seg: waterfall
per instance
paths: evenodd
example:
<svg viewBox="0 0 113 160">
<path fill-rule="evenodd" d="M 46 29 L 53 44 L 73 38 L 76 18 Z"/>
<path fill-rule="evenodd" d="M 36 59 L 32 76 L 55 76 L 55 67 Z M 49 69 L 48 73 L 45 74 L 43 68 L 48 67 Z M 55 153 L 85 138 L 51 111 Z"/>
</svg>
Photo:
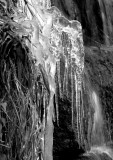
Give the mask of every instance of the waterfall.
<svg viewBox="0 0 113 160">
<path fill-rule="evenodd" d="M 89 94 L 90 100 L 90 107 L 94 110 L 93 115 L 91 115 L 93 119 L 93 123 L 89 123 L 90 126 L 93 126 L 89 128 L 92 128 L 91 135 L 90 145 L 90 149 L 84 154 L 84 157 L 94 158 L 94 160 L 101 160 L 106 157 L 106 159 L 109 159 L 110 157 L 110 160 L 113 159 L 113 153 L 112 148 L 109 147 L 105 141 L 104 132 L 103 133 L 104 125 L 104 120 L 102 112 L 102 106 L 100 102 L 99 97 L 96 91 L 92 90 L 91 89 L 90 87 L 91 92 L 90 90 Z M 90 122 L 90 119 L 89 120 Z"/>
<path fill-rule="evenodd" d="M 105 1 L 99 0 L 98 0 L 98 1 L 100 8 L 101 14 L 103 25 L 103 30 L 104 36 L 105 44 L 109 46 L 110 44 L 110 40 L 109 35 L 110 37 L 110 32 L 112 32 L 112 24 L 111 21 L 112 23 L 111 19 L 112 21 L 111 17 L 110 13 L 111 15 L 110 10 L 110 5 L 112 5 L 112 1 L 108 0 L 110 1 L 104 0 Z"/>
<path fill-rule="evenodd" d="M 103 118 L 101 112 L 101 106 L 99 102 L 99 99 L 96 93 L 96 92 L 93 91 L 92 94 L 92 101 L 91 99 L 92 103 L 92 107 L 94 108 L 94 120 L 92 132 L 92 140 L 91 140 L 93 145 L 99 145 L 104 144 L 104 137 L 102 129 L 103 131 Z"/>
<path fill-rule="evenodd" d="M 113 159 L 112 143 L 110 140 L 110 134 L 107 128 L 106 123 L 105 113 L 106 115 L 105 109 L 102 103 L 101 95 L 99 90 L 93 87 L 92 88 L 93 84 L 91 83 L 90 76 L 86 70 L 85 69 L 84 76 L 84 83 L 85 87 L 83 89 L 84 112 L 83 116 L 85 119 L 83 118 L 85 134 L 87 133 L 87 135 L 85 138 L 87 142 L 89 148 L 86 147 L 86 151 L 83 155 L 84 159 L 85 157 L 89 157 L 89 159 L 91 159 L 98 160 L 96 159 L 103 160 L 105 156 L 106 157 L 105 159 L 109 160 Z M 88 125 L 88 129 L 87 127 Z M 110 146 L 109 144 L 110 142 Z M 89 122 L 86 122 L 87 121 Z"/>
</svg>

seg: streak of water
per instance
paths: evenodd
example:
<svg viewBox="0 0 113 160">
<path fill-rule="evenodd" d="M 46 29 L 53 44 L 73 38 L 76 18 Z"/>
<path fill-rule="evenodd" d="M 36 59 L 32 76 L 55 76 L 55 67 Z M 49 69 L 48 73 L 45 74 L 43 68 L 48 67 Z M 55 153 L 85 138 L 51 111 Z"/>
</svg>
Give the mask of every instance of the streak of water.
<svg viewBox="0 0 113 160">
<path fill-rule="evenodd" d="M 96 127 L 96 123 L 99 123 L 97 122 L 102 123 L 102 116 L 100 110 L 100 106 L 98 98 L 95 92 L 92 93 L 93 106 L 95 111 L 94 116 L 94 131 Z"/>
<path fill-rule="evenodd" d="M 101 1 L 103 0 L 98 0 L 99 5 L 100 7 L 101 15 L 103 23 L 103 30 L 105 43 L 106 45 L 110 45 L 109 35 L 111 28 L 111 20 L 110 22 L 111 18 L 110 15 L 109 6 L 111 5 L 112 1 L 108 0 L 105 0 Z"/>
<path fill-rule="evenodd" d="M 92 132 L 92 145 L 100 145 L 104 144 L 104 140 L 103 129 L 103 117 L 101 113 L 101 106 L 99 102 L 99 99 L 96 93 L 93 91 L 92 96 L 92 105 L 94 109 L 94 120 Z"/>
</svg>

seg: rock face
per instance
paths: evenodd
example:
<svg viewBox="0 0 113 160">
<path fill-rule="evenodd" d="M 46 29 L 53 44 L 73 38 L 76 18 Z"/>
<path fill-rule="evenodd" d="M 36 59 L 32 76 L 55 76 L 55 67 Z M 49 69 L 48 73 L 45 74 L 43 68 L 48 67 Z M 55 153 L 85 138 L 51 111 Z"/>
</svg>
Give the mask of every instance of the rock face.
<svg viewBox="0 0 113 160">
<path fill-rule="evenodd" d="M 87 0 L 83 0 L 85 1 L 79 0 L 70 0 L 72 1 L 64 0 L 51 0 L 53 5 L 59 8 L 65 16 L 69 19 L 76 19 L 80 22 L 81 22 L 83 28 L 84 40 L 85 45 L 92 45 L 90 44 L 97 45 L 101 43 L 101 44 L 105 44 L 109 45 L 112 44 L 113 31 L 112 27 L 113 17 L 112 10 L 113 2 L 112 0 L 106 1 L 108 0 L 91 0 L 93 1 Z"/>
</svg>

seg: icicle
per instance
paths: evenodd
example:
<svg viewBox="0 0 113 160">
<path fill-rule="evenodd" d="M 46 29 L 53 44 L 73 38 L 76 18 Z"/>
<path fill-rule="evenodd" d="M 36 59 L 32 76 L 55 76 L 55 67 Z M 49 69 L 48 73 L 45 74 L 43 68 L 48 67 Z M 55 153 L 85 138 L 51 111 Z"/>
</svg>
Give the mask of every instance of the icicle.
<svg viewBox="0 0 113 160">
<path fill-rule="evenodd" d="M 81 145 L 81 112 L 80 99 L 80 91 L 78 89 L 78 113 L 79 117 L 78 115 L 79 119 L 78 122 L 80 123 L 78 124 L 79 126 L 79 142 Z"/>
<path fill-rule="evenodd" d="M 42 157 L 44 157 L 44 151 L 45 139 L 44 130 L 46 126 L 46 105 L 47 107 L 46 100 L 47 102 L 46 97 L 46 95 L 44 93 L 43 98 L 43 103 L 44 107 L 43 105 L 44 109 L 43 118 L 42 126 L 43 124 L 42 129 L 42 135 L 41 139 L 42 149 Z"/>
<path fill-rule="evenodd" d="M 68 98 L 68 66 L 65 66 L 64 81 L 63 81 L 63 92 L 67 97 Z M 65 65 L 67 65 L 66 63 Z M 67 62 L 66 62 L 67 63 Z"/>
<path fill-rule="evenodd" d="M 62 96 L 61 87 L 61 83 L 60 70 L 60 61 L 58 61 L 57 64 L 57 70 L 58 76 L 58 80 L 59 92 L 61 98 Z"/>
<path fill-rule="evenodd" d="M 80 118 L 81 116 L 80 124 L 80 128 L 81 142 L 80 143 L 83 147 L 84 143 L 83 130 L 83 120 L 82 122 L 83 116 L 83 109 L 84 111 L 83 106 L 83 102 L 82 93 L 82 89 L 81 87 L 80 96 Z"/>
<path fill-rule="evenodd" d="M 80 82 L 81 75 L 77 75 L 77 101 L 78 115 L 78 124 L 79 136 L 78 134 L 79 138 L 79 141 L 81 145 L 81 140 L 82 136 L 81 131 L 82 127 L 81 129 L 82 118 L 83 118 L 81 114 L 82 110 L 81 101 L 81 80 Z"/>
<path fill-rule="evenodd" d="M 67 82 L 69 82 L 69 76 L 68 75 L 69 71 L 68 73 L 69 67 L 69 65 L 67 57 L 66 58 L 66 67 L 65 65 L 66 73 L 66 95 L 68 99 L 69 97 L 68 98 L 69 94 L 69 85 L 71 85 Z"/>
<path fill-rule="evenodd" d="M 57 121 L 57 125 L 59 125 L 59 107 L 58 100 L 58 96 L 57 89 L 55 95 L 55 99 L 56 111 L 56 115 Z"/>
<path fill-rule="evenodd" d="M 79 142 L 79 117 L 78 104 L 78 94 L 77 81 L 77 76 L 75 74 L 76 79 L 75 77 L 76 81 L 76 85 L 75 83 L 76 87 L 76 107 L 77 119 L 77 137 Z"/>
<path fill-rule="evenodd" d="M 78 107 L 77 101 L 78 97 L 78 93 L 77 90 L 78 92 L 77 87 L 77 81 L 76 72 L 74 76 L 75 83 L 75 87 L 74 90 L 75 88 L 76 98 L 76 123 L 77 127 L 76 125 L 77 133 L 77 137 L 79 141 L 79 129 L 78 125 L 79 121 L 78 118 L 79 120 Z"/>
<path fill-rule="evenodd" d="M 53 114 L 53 93 L 51 90 L 49 104 L 48 103 L 47 117 L 47 122 L 45 132 L 45 149 L 44 160 L 52 160 L 53 158 L 52 149 L 53 151 L 53 124 L 52 120 Z"/>
<path fill-rule="evenodd" d="M 74 94 L 74 80 L 73 73 L 73 69 L 72 67 L 71 76 L 71 102 L 72 116 L 72 127 L 74 127 L 73 123 L 73 119 L 74 105 L 74 97 L 75 99 Z"/>
<path fill-rule="evenodd" d="M 66 85 L 67 86 L 66 84 L 67 74 L 67 69 L 65 69 L 64 77 L 63 86 L 63 93 L 66 93 L 67 89 Z"/>
<path fill-rule="evenodd" d="M 43 98 L 43 107 L 44 111 L 43 116 L 43 126 L 45 129 L 46 123 L 46 118 L 45 120 L 46 116 L 46 95 L 44 93 Z"/>
<path fill-rule="evenodd" d="M 71 58 L 71 50 L 72 49 L 68 50 L 68 68 L 67 72 L 68 76 L 68 89 L 69 89 L 68 93 L 68 97 L 71 98 L 70 96 L 71 88 L 70 90 L 71 83 L 71 79 L 70 81 L 72 69 Z"/>
<path fill-rule="evenodd" d="M 57 118 L 56 116 L 57 120 L 57 124 L 59 125 L 59 105 L 58 100 L 59 94 L 59 90 L 58 77 L 58 72 L 57 67 L 58 67 L 56 62 L 56 69 L 55 82 L 56 86 L 55 95 L 55 100 L 56 110 L 56 114 Z"/>
</svg>

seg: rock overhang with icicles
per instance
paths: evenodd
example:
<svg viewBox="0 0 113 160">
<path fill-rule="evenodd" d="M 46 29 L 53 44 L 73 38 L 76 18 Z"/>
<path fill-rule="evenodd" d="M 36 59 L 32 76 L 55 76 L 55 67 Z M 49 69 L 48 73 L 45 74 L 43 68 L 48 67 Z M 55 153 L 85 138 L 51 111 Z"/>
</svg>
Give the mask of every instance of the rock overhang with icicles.
<svg viewBox="0 0 113 160">
<path fill-rule="evenodd" d="M 56 7 L 45 6 L 37 4 L 36 5 L 36 1 L 26 2 L 28 1 L 22 1 L 18 6 L 19 13 L 16 9 L 12 17 L 7 18 L 10 25 L 15 33 L 21 38 L 27 36 L 27 45 L 31 52 L 32 56 L 34 56 L 36 60 L 35 66 L 37 67 L 41 66 L 42 70 L 45 69 L 47 77 L 48 85 L 48 89 L 50 94 L 50 98 L 49 103 L 47 109 L 47 123 L 45 137 L 45 143 L 50 146 L 49 150 L 45 147 L 46 156 L 48 160 L 52 159 L 51 155 L 52 147 L 52 143 L 53 126 L 52 122 L 53 112 L 53 101 L 54 93 L 56 96 L 56 90 L 58 90 L 61 99 L 65 95 L 71 100 L 72 116 L 72 125 L 75 129 L 77 139 L 79 143 L 82 143 L 82 134 L 81 130 L 82 130 L 81 126 L 82 121 L 79 117 L 83 109 L 80 105 L 81 91 L 82 74 L 84 66 L 84 53 L 82 35 L 82 29 L 81 24 L 77 21 L 70 21 L 64 17 Z M 25 8 L 25 17 L 22 12 Z M 3 17 L 2 21 L 5 25 L 5 20 Z M 77 113 L 75 118 L 73 115 Z M 57 74 L 57 80 L 55 79 Z"/>
</svg>

